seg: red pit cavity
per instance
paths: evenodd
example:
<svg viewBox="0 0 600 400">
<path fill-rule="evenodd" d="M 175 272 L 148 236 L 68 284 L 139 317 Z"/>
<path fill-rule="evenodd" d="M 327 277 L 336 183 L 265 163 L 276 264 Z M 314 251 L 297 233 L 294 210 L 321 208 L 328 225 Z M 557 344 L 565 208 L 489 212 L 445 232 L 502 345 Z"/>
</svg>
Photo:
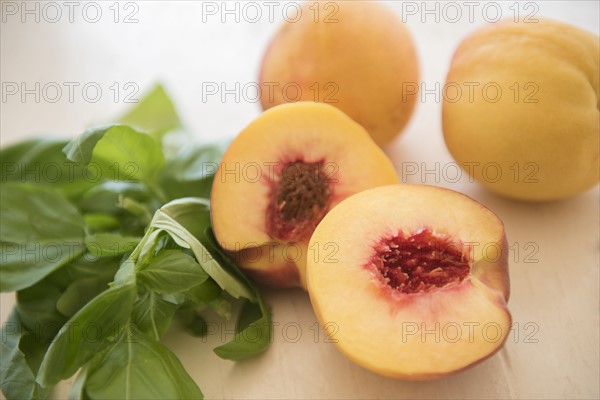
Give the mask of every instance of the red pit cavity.
<svg viewBox="0 0 600 400">
<path fill-rule="evenodd" d="M 415 234 L 406 237 L 401 233 L 396 236 L 384 239 L 376 246 L 375 253 L 370 262 L 370 267 L 376 269 L 388 286 L 401 293 L 413 293 L 426 292 L 453 284 L 459 283 L 469 274 L 470 268 L 468 255 L 463 253 L 461 247 L 445 238 L 434 235 L 430 230 L 425 229 Z"/>
<path fill-rule="evenodd" d="M 271 237 L 283 241 L 296 241 L 308 238 L 312 233 L 327 211 L 332 192 L 327 176 L 323 170 L 323 162 L 308 163 L 301 161 L 296 161 L 285 164 L 280 173 L 275 175 L 275 179 L 271 182 L 270 201 L 266 214 L 267 232 Z"/>
</svg>

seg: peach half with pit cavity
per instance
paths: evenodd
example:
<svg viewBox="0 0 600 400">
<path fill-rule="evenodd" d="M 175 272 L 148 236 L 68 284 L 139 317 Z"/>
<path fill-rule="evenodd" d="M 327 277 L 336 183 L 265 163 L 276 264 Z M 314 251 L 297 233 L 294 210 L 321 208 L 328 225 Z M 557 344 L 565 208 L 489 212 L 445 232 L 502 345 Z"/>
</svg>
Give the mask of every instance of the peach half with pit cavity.
<svg viewBox="0 0 600 400">
<path fill-rule="evenodd" d="M 450 190 L 424 185 L 390 185 L 364 191 L 345 200 L 325 216 L 313 234 L 309 246 L 325 243 L 335 243 L 338 250 L 334 259 L 326 260 L 308 257 L 307 262 L 308 291 L 317 317 L 326 330 L 334 337 L 341 352 L 358 364 L 381 375 L 404 379 L 432 379 L 464 369 L 492 355 L 501 348 L 510 330 L 511 316 L 507 307 L 509 292 L 507 245 L 503 224 L 495 214 L 469 197 Z"/>
<path fill-rule="evenodd" d="M 351 195 L 366 189 L 399 182 L 393 164 L 364 129 L 338 109 L 323 103 L 300 102 L 277 106 L 265 112 L 246 127 L 234 140 L 225 153 L 215 176 L 211 194 L 211 215 L 214 232 L 218 242 L 250 276 L 261 282 L 281 287 L 300 286 L 305 287 L 305 264 L 310 251 L 308 243 L 315 228 L 325 215 L 341 201 Z"/>
</svg>

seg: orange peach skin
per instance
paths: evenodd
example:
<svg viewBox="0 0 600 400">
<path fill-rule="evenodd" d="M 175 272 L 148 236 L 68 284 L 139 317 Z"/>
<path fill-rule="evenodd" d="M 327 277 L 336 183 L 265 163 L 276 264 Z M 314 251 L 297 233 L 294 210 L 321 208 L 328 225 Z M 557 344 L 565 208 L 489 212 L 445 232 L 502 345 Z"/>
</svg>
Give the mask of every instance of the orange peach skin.
<svg viewBox="0 0 600 400">
<path fill-rule="evenodd" d="M 567 198 L 595 186 L 599 181 L 600 113 L 600 40 L 598 36 L 562 22 L 541 19 L 538 23 L 518 23 L 508 20 L 477 31 L 462 42 L 454 55 L 447 78 L 447 84 L 463 86 L 463 94 L 458 100 L 445 98 L 443 105 L 443 130 L 447 147 L 459 164 L 472 165 L 479 164 L 478 168 L 466 168 L 477 180 L 488 188 L 504 196 L 527 201 L 547 201 Z M 485 84 L 493 84 L 502 90 L 498 100 L 493 87 L 487 95 L 483 89 Z M 468 95 L 467 84 L 479 84 L 472 98 Z M 485 165 L 493 165 L 492 173 L 485 174 Z"/>
<path fill-rule="evenodd" d="M 318 101 L 331 104 L 343 111 L 367 130 L 378 145 L 383 146 L 396 137 L 407 124 L 414 109 L 419 83 L 418 60 L 409 31 L 398 17 L 387 7 L 375 1 L 316 2 L 310 1 L 302 5 L 302 18 L 297 22 L 284 24 L 270 44 L 264 57 L 259 78 L 261 85 L 261 103 L 264 109 L 290 101 Z M 315 23 L 315 4 L 319 4 L 320 14 Z M 287 92 L 283 90 L 285 85 L 292 87 Z M 301 90 L 296 94 L 297 86 Z"/>
</svg>

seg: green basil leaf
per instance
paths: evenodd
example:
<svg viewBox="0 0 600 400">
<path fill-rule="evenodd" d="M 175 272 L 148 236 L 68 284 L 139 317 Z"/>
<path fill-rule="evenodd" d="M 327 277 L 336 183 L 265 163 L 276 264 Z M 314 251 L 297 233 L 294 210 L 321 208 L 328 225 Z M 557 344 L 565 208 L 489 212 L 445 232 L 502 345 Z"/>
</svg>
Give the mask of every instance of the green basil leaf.
<svg viewBox="0 0 600 400">
<path fill-rule="evenodd" d="M 163 299 L 160 294 L 154 292 L 150 290 L 144 293 L 138 298 L 134 304 L 133 310 L 132 319 L 140 331 L 157 340 L 161 338 L 169 326 L 175 313 L 177 306 L 170 302 Z"/>
<path fill-rule="evenodd" d="M 90 232 L 107 231 L 118 229 L 120 225 L 120 220 L 115 216 L 110 214 L 104 213 L 96 212 L 94 213 L 88 213 L 83 215 L 84 220 L 87 227 Z"/>
<path fill-rule="evenodd" d="M 59 298 L 56 304 L 56 309 L 64 315 L 70 317 L 74 315 L 90 301 L 102 292 L 110 287 L 108 285 L 112 279 L 112 275 L 100 275 L 94 277 L 84 278 L 73 282 Z"/>
<path fill-rule="evenodd" d="M 39 362 L 48 346 L 48 342 L 40 340 L 22 325 L 18 313 L 14 310 L 2 325 L 0 348 L 0 382 L 1 391 L 7 399 L 45 399 L 53 388 L 43 388 L 35 382 L 35 375 L 39 367 Z"/>
<path fill-rule="evenodd" d="M 208 325 L 204 318 L 196 313 L 195 310 L 191 309 L 192 310 L 188 310 L 184 317 L 184 327 L 187 332 L 193 336 L 198 337 L 203 337 L 207 335 L 208 331 Z"/>
<path fill-rule="evenodd" d="M 44 335 L 39 335 L 37 331 L 23 331 L 19 345 L 19 347 L 26 356 L 26 360 L 32 371 L 36 372 L 38 371 L 44 356 L 50 344 L 50 341 L 45 340 Z"/>
<path fill-rule="evenodd" d="M 179 250 L 163 250 L 156 256 L 150 260 L 148 265 L 137 271 L 137 279 L 150 289 L 159 293 L 176 293 L 184 291 L 202 283 L 208 279 L 208 275 L 196 261 L 194 258 Z"/>
<path fill-rule="evenodd" d="M 133 253 L 129 258 L 123 261 L 114 277 L 114 281 L 113 285 L 117 286 L 124 285 L 136 285 L 135 264 Z M 137 250 L 137 246 L 135 251 Z"/>
<path fill-rule="evenodd" d="M 117 181 L 133 182 L 140 181 L 149 182 L 163 165 L 164 161 L 162 150 L 158 142 L 150 136 L 138 132 L 127 126 L 113 126 L 105 132 L 101 139 L 97 143 L 93 150 L 91 163 L 97 163 L 102 169 L 104 177 Z"/>
<path fill-rule="evenodd" d="M 220 297 L 208 303 L 209 308 L 218 315 L 223 318 L 229 320 L 232 315 L 232 307 L 231 303 L 224 298 Z"/>
<path fill-rule="evenodd" d="M 138 218 L 138 220 L 143 221 L 144 225 L 148 224 L 152 217 L 152 213 L 148 206 L 129 197 L 120 196 L 118 200 L 117 205 L 122 210 L 126 211 L 133 216 Z"/>
<path fill-rule="evenodd" d="M 238 321 L 237 333 L 232 341 L 218 347 L 213 350 L 219 357 L 234 361 L 240 361 L 254 356 L 265 351 L 268 347 L 271 341 L 272 328 L 271 315 L 262 298 L 258 296 L 258 303 L 246 302 L 240 313 Z"/>
<path fill-rule="evenodd" d="M 153 193 L 163 200 L 167 198 L 153 179 L 164 163 L 164 155 L 160 145 L 155 139 L 148 135 L 136 131 L 131 127 L 123 125 L 113 125 L 113 126 L 90 129 L 69 143 L 63 150 L 69 160 L 79 162 L 93 167 L 99 170 L 96 174 L 103 180 L 108 180 L 128 182 L 143 182 L 151 189 Z"/>
<path fill-rule="evenodd" d="M 0 224 L 1 257 L 0 270 L 2 274 L 0 290 L 4 292 L 19 290 L 32 285 L 83 253 L 84 249 L 83 243 L 85 226 L 82 217 L 74 206 L 60 193 L 38 186 L 11 183 L 2 185 L 0 192 L 0 210 L 2 217 Z"/>
<path fill-rule="evenodd" d="M 119 334 L 128 322 L 136 295 L 135 283 L 127 283 L 120 285 L 116 285 L 103 292 L 88 303 L 63 326 L 52 343 L 45 356 L 37 376 L 37 382 L 43 386 L 52 385 L 63 379 L 69 378 L 85 363 L 94 356 L 97 352 L 110 345 L 110 338 Z"/>
<path fill-rule="evenodd" d="M 63 151 L 68 160 L 86 165 L 87 165 L 91 162 L 93 151 L 97 143 L 112 126 L 107 126 L 95 127 L 88 129 L 82 134 L 72 140 L 64 146 Z"/>
<path fill-rule="evenodd" d="M 46 188 L 26 184 L 4 183 L 0 192 L 2 219 L 0 226 L 0 240 L 4 242 L 21 243 L 38 240 L 70 238 L 82 238 L 84 230 L 83 219 L 77 210 L 64 196 L 57 192 Z"/>
<path fill-rule="evenodd" d="M 120 122 L 125 125 L 129 125 L 140 131 L 149 133 L 156 138 L 159 139 L 163 134 L 172 129 L 180 126 L 180 121 L 173 104 L 171 100 L 164 89 L 161 85 L 156 85 L 136 106 L 120 118 Z"/>
<path fill-rule="evenodd" d="M 97 234 L 89 235 L 85 237 L 85 245 L 90 254 L 99 257 L 108 257 L 131 252 L 137 245 L 142 238 L 138 237 L 122 236 L 117 234 L 103 233 L 99 233 Z"/>
<path fill-rule="evenodd" d="M 135 329 L 135 325 L 131 324 L 133 333 L 114 345 L 106 351 L 97 355 L 89 364 L 84 387 L 85 394 L 90 398 L 99 399 L 203 399 L 203 394 L 174 354 L 159 342 L 148 337 Z"/>
<path fill-rule="evenodd" d="M 97 183 L 88 173 L 84 164 L 69 161 L 61 151 L 68 141 L 57 139 L 38 138 L 19 143 L 0 150 L 1 183 L 12 182 L 28 183 L 40 185 L 50 186 L 54 189 L 59 190 L 68 197 L 75 197 Z"/>
<path fill-rule="evenodd" d="M 2 338 L 0 345 L 0 385 L 3 394 L 8 400 L 17 399 L 45 399 L 51 391 L 52 387 L 42 388 L 35 380 L 35 374 L 39 365 L 38 361 L 46 348 L 47 344 L 37 339 L 35 335 L 27 332 L 21 323 L 17 312 L 13 311 L 7 320 L 3 325 L 0 334 Z"/>
<path fill-rule="evenodd" d="M 66 240 L 62 242 L 51 240 L 39 241 L 30 243 L 20 244 L 0 242 L 0 257 L 2 261 L 0 264 L 0 272 L 2 276 L 0 283 L 0 292 L 9 292 L 23 289 L 32 286 L 43 279 L 54 271 L 58 269 L 83 253 L 84 247 L 80 241 L 70 240 Z"/>
<path fill-rule="evenodd" d="M 17 292 L 15 309 L 19 316 L 21 324 L 27 329 L 34 332 L 38 332 L 41 338 L 47 341 L 51 340 L 68 319 L 58 311 L 56 305 L 62 293 L 59 288 L 46 280 L 43 280 L 32 286 Z"/>
<path fill-rule="evenodd" d="M 214 349 L 215 352 L 219 357 L 236 361 L 252 357 L 266 350 L 270 344 L 272 332 L 272 325 L 271 314 L 258 290 L 243 274 L 232 261 L 217 244 L 211 228 L 208 228 L 205 233 L 207 240 L 215 244 L 211 248 L 213 257 L 219 260 L 220 265 L 227 265 L 228 269 L 246 283 L 253 292 L 254 297 L 248 299 L 251 301 L 245 304 L 240 313 L 237 330 L 239 331 L 231 342 L 225 344 Z"/>
<path fill-rule="evenodd" d="M 16 176 L 20 178 L 20 175 L 13 176 L 13 168 L 4 166 L 7 164 L 17 163 L 23 159 L 27 153 L 42 143 L 48 142 L 49 143 L 57 142 L 54 140 L 50 140 L 42 138 L 32 138 L 12 144 L 0 149 L 0 163 L 2 167 L 0 175 L 2 182 L 15 181 Z"/>
<path fill-rule="evenodd" d="M 219 166 L 219 162 L 223 154 L 224 150 L 222 146 L 214 145 L 191 144 L 187 146 L 182 147 L 176 155 L 166 162 L 161 173 L 170 178 L 180 182 L 189 181 L 201 181 L 215 174 Z"/>
<path fill-rule="evenodd" d="M 232 314 L 232 303 L 222 296 L 226 293 L 214 280 L 210 279 L 202 284 L 193 288 L 183 293 L 186 299 L 199 306 L 207 306 L 218 315 L 226 319 L 230 319 Z"/>
<path fill-rule="evenodd" d="M 195 234 L 203 237 L 206 228 L 210 226 L 210 216 L 208 200 L 193 198 L 185 198 L 172 201 L 157 211 L 151 223 L 152 227 L 162 229 L 169 233 L 179 246 L 192 249 L 196 259 L 209 276 L 217 282 L 219 286 L 235 298 L 245 297 L 254 300 L 256 295 L 246 283 L 231 273 L 215 260 L 211 254 Z"/>
<path fill-rule="evenodd" d="M 102 258 L 93 256 L 89 253 L 84 253 L 82 256 L 72 261 L 60 269 L 48 276 L 45 280 L 59 287 L 64 292 L 73 282 L 84 279 L 93 278 L 104 278 L 108 279 L 114 277 L 119 267 L 121 259 L 114 257 L 106 257 Z"/>
<path fill-rule="evenodd" d="M 137 252 L 137 262 L 138 268 L 141 268 L 149 263 L 152 258 L 166 245 L 169 237 L 167 233 L 160 229 L 148 228 L 144 237 L 134 252 Z"/>
<path fill-rule="evenodd" d="M 220 298 L 223 291 L 219 285 L 212 279 L 208 279 L 200 285 L 195 286 L 184 292 L 183 293 L 186 298 L 192 302 L 198 305 L 207 305 L 211 302 Z"/>
<path fill-rule="evenodd" d="M 121 212 L 121 208 L 118 206 L 120 197 L 128 197 L 140 202 L 145 202 L 149 200 L 150 196 L 146 188 L 142 184 L 137 183 L 114 181 L 105 181 L 91 188 L 84 193 L 79 203 L 79 207 L 86 212 L 101 212 L 115 214 Z"/>
<path fill-rule="evenodd" d="M 221 147 L 215 146 L 190 145 L 182 147 L 174 157 L 167 161 L 159 173 L 158 180 L 165 193 L 172 199 L 187 197 L 192 197 L 209 198 L 214 174 L 218 167 L 218 163 L 223 153 Z"/>
<path fill-rule="evenodd" d="M 196 198 L 180 198 L 172 201 L 160 208 L 157 213 L 160 221 L 169 221 L 174 222 L 173 227 L 182 228 L 199 241 L 203 238 L 205 229 L 211 226 L 210 211 L 210 203 L 208 199 Z M 170 218 L 160 218 L 161 214 L 168 216 Z"/>
</svg>

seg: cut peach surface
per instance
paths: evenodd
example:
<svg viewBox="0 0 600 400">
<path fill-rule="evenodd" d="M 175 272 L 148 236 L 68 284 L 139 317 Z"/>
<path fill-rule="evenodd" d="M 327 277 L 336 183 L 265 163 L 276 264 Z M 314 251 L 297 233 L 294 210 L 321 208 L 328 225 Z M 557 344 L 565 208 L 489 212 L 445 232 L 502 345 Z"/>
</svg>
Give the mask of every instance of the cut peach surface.
<svg viewBox="0 0 600 400">
<path fill-rule="evenodd" d="M 214 180 L 211 197 L 211 216 L 215 235 L 219 243 L 247 273 L 260 281 L 278 286 L 305 286 L 305 260 L 309 255 L 308 242 L 314 229 L 326 213 L 346 197 L 366 189 L 398 182 L 397 174 L 391 162 L 362 127 L 334 107 L 320 103 L 301 102 L 273 107 L 257 118 L 236 137 L 224 155 Z"/>
<path fill-rule="evenodd" d="M 511 317 L 506 304 L 509 294 L 506 238 L 502 222 L 488 209 L 466 196 L 449 190 L 424 185 L 390 185 L 365 191 L 348 198 L 324 217 L 311 238 L 310 247 L 322 247 L 326 243 L 333 244 L 337 250 L 333 258 L 307 258 L 308 291 L 318 319 L 336 340 L 338 348 L 347 356 L 358 364 L 382 375 L 405 379 L 431 379 L 463 369 L 491 355 L 501 348 L 510 330 Z"/>
</svg>

